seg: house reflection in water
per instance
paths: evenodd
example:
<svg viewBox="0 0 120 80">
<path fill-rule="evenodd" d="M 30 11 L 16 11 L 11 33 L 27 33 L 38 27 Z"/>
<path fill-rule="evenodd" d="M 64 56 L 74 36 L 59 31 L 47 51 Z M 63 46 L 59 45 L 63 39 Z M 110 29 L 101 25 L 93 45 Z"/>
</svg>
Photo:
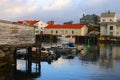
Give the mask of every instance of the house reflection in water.
<svg viewBox="0 0 120 80">
<path fill-rule="evenodd" d="M 107 68 L 113 68 L 116 64 L 116 60 L 120 59 L 120 53 L 119 55 L 120 46 L 116 45 L 111 45 L 99 44 L 103 46 L 100 46 L 100 61 L 99 59 L 101 68 L 103 66 Z"/>
<path fill-rule="evenodd" d="M 83 45 L 78 47 L 81 49 L 79 54 L 78 55 L 82 61 L 90 61 L 94 62 L 98 60 L 99 58 L 99 47 L 95 45 L 91 45 L 90 49 L 89 47 L 88 49 L 87 45 Z"/>
<path fill-rule="evenodd" d="M 90 48 L 86 48 L 88 47 L 84 45 L 84 46 L 81 47 L 83 48 L 79 47 L 81 50 L 81 51 L 78 55 L 80 59 L 81 61 L 82 59 L 83 63 L 90 62 L 99 62 L 100 68 L 111 68 L 115 67 L 117 59 L 118 60 L 120 60 L 120 50 L 119 52 L 120 48 L 120 45 L 111 45 L 99 44 L 99 46 L 93 45 L 92 44 Z"/>
</svg>

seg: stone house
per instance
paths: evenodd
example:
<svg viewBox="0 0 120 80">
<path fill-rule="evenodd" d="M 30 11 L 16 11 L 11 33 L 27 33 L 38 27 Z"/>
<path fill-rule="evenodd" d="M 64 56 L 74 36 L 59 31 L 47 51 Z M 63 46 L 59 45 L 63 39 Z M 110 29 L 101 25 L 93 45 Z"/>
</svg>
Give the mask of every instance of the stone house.
<svg viewBox="0 0 120 80">
<path fill-rule="evenodd" d="M 99 21 L 99 16 L 98 16 L 94 14 L 91 15 L 87 14 L 86 16 L 84 13 L 82 18 L 80 18 L 80 23 L 87 24 L 85 25 L 90 25 L 97 26 Z"/>
<path fill-rule="evenodd" d="M 1 20 L 0 20 L 0 45 L 13 45 L 28 44 L 34 44 L 35 42 L 35 36 L 34 27 L 26 25 L 19 25 L 18 23 L 14 22 L 7 21 Z"/>
</svg>

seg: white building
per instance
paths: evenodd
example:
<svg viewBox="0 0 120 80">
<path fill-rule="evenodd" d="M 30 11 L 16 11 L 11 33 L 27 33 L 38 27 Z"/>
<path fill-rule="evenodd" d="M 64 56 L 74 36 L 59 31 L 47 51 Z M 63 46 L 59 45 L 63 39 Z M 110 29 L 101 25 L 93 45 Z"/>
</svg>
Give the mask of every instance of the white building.
<svg viewBox="0 0 120 80">
<path fill-rule="evenodd" d="M 49 26 L 45 27 L 45 34 L 51 35 L 49 34 L 58 36 L 58 40 L 60 40 L 60 43 L 73 42 L 75 43 L 75 36 L 86 36 L 88 33 L 88 27 L 84 24 L 56 24 L 52 25 L 54 24 L 50 25 L 52 24 L 48 25 Z"/>
<path fill-rule="evenodd" d="M 88 27 L 84 24 L 67 24 L 59 25 L 61 24 L 56 24 L 54 25 L 48 25 L 45 29 L 45 34 L 49 34 L 61 36 L 61 35 L 74 36 L 86 36 L 88 33 Z"/>
<path fill-rule="evenodd" d="M 118 20 L 117 21 L 117 16 L 115 12 L 113 12 L 107 11 L 109 12 L 102 13 L 100 19 L 100 35 L 103 36 L 110 36 L 119 37 L 120 35 L 120 31 L 119 33 L 120 28 L 120 26 L 119 28 L 120 24 Z"/>
<path fill-rule="evenodd" d="M 35 24 L 33 25 L 37 26 L 35 28 L 35 32 L 36 36 L 38 34 L 44 34 L 45 30 L 44 32 L 46 26 L 49 25 L 47 23 L 40 21 Z"/>
</svg>

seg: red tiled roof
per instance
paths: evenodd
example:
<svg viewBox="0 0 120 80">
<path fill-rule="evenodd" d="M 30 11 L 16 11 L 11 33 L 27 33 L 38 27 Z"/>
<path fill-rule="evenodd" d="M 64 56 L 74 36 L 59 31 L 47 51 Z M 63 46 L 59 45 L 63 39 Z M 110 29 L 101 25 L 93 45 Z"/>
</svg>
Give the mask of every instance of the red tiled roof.
<svg viewBox="0 0 120 80">
<path fill-rule="evenodd" d="M 86 24 L 64 24 L 62 25 L 57 24 L 53 25 L 49 25 L 44 28 L 81 28 Z"/>
<path fill-rule="evenodd" d="M 26 20 L 24 21 L 18 21 L 18 24 L 23 24 L 24 22 L 29 25 L 33 25 L 37 23 L 38 22 L 40 21 L 36 20 Z"/>
<path fill-rule="evenodd" d="M 19 24 L 23 24 L 23 21 L 18 21 L 17 23 Z"/>
<path fill-rule="evenodd" d="M 31 25 L 33 25 L 37 23 L 38 22 L 40 21 L 36 20 L 25 20 L 26 24 Z"/>
</svg>

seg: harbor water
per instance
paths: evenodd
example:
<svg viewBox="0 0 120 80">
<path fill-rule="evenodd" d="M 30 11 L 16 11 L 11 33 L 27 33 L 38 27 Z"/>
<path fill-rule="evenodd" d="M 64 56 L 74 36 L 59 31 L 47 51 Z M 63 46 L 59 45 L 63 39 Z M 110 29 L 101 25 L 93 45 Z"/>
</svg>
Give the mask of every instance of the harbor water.
<svg viewBox="0 0 120 80">
<path fill-rule="evenodd" d="M 25 72 L 26 68 L 26 61 L 22 60 L 17 60 L 17 71 L 14 70 L 16 69 L 10 68 L 10 67 L 0 71 L 0 80 L 120 80 L 120 45 L 111 45 L 99 44 L 97 45 L 90 45 L 89 47 L 86 45 L 77 45 L 77 47 L 82 49 L 83 50 L 79 53 L 70 55 L 61 55 L 61 57 L 56 60 L 55 60 L 51 62 L 40 62 L 40 71 L 37 75 L 36 71 L 35 66 L 36 68 L 36 64 L 32 63 L 32 73 L 34 74 L 29 74 Z"/>
</svg>

